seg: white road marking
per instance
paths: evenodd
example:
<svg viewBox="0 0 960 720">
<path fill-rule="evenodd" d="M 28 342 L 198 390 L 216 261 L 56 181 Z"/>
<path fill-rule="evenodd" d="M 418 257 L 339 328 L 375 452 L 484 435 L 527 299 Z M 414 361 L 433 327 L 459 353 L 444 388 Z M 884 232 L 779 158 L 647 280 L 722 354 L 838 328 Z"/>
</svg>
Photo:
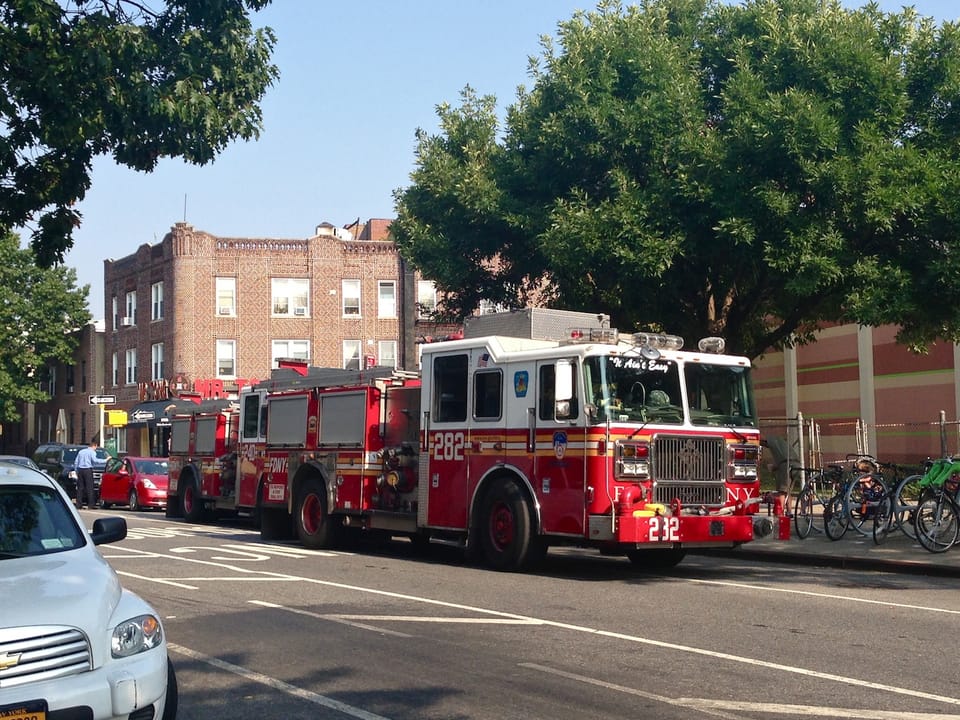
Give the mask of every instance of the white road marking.
<svg viewBox="0 0 960 720">
<path fill-rule="evenodd" d="M 342 702 L 295 686 L 280 680 L 190 649 L 173 643 L 168 643 L 168 649 L 176 653 L 208 664 L 212 666 L 293 696 L 361 720 L 389 720 L 389 719 Z"/>
<path fill-rule="evenodd" d="M 144 576 L 124 571 L 116 570 L 117 574 L 127 577 L 148 581 L 155 582 L 166 585 L 178 587 L 183 589 L 198 590 L 198 586 L 189 585 L 179 582 L 151 577 Z"/>
<path fill-rule="evenodd" d="M 916 605 L 854 597 L 846 595 L 800 590 L 788 588 L 780 588 L 762 585 L 729 581 L 708 580 L 693 578 L 672 578 L 695 584 L 732 587 L 776 593 L 791 594 L 829 599 L 836 599 L 848 602 L 877 605 L 887 607 L 914 610 L 920 610 L 937 613 L 960 615 L 960 610 Z"/>
<path fill-rule="evenodd" d="M 813 670 L 722 652 L 596 628 L 548 620 L 407 594 L 294 575 L 258 570 L 213 562 L 174 554 L 168 555 L 147 553 L 153 556 L 218 567 L 240 573 L 287 581 L 298 580 L 305 583 L 374 595 L 424 604 L 516 620 L 619 640 L 768 669 L 784 673 L 798 675 L 910 697 L 919 698 L 956 706 L 960 706 L 960 698 L 937 694 Z M 161 581 L 157 578 L 143 578 L 148 581 Z M 753 590 L 759 586 L 746 585 Z M 845 600 L 855 599 L 840 596 Z"/>
<path fill-rule="evenodd" d="M 724 711 L 760 713 L 771 713 L 815 717 L 828 717 L 836 719 L 881 720 L 960 720 L 960 715 L 947 714 L 868 710 L 786 704 L 731 701 L 702 698 L 683 698 L 663 696 L 589 677 L 552 668 L 534 663 L 520 663 L 519 666 L 576 681 L 597 686 L 675 706 L 686 707 L 704 713 L 739 720 L 743 715 L 727 715 Z"/>
</svg>

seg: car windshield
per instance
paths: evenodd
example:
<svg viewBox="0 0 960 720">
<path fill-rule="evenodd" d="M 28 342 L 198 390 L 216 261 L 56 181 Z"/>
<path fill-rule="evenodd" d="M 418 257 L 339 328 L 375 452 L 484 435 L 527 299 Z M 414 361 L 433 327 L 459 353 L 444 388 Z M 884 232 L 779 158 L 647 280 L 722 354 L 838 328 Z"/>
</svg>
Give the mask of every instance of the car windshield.
<svg viewBox="0 0 960 720">
<path fill-rule="evenodd" d="M 638 356 L 611 355 L 590 357 L 584 362 L 585 384 L 590 402 L 598 409 L 597 418 L 602 421 L 610 420 L 682 424 L 683 420 L 680 387 L 680 376 L 676 362 L 662 358 L 651 359 Z"/>
<path fill-rule="evenodd" d="M 0 560 L 26 556 L 59 552 L 82 546 L 85 542 L 82 530 L 78 526 L 60 494 L 55 489 L 29 485 L 0 485 Z"/>
<path fill-rule="evenodd" d="M 101 447 L 96 448 L 96 458 L 101 461 L 105 461 L 111 457 L 107 451 Z"/>
<path fill-rule="evenodd" d="M 146 474 L 157 475 L 166 475 L 168 472 L 168 462 L 165 460 L 141 460 L 134 463 L 138 472 Z"/>
<path fill-rule="evenodd" d="M 69 464 L 74 463 L 79 452 L 79 449 L 75 448 L 66 448 L 63 452 L 63 462 Z"/>
<path fill-rule="evenodd" d="M 702 363 L 687 363 L 684 368 L 690 411 L 691 421 L 695 424 L 726 426 L 732 425 L 749 426 L 757 425 L 748 368 L 740 366 L 716 365 Z"/>
</svg>

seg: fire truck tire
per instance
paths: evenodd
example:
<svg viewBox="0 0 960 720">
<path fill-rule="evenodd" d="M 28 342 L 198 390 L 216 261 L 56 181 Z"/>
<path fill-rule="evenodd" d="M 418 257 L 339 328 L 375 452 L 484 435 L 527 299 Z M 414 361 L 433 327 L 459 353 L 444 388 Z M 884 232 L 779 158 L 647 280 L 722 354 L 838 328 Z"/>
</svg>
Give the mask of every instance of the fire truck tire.
<svg viewBox="0 0 960 720">
<path fill-rule="evenodd" d="M 485 561 L 492 568 L 504 571 L 517 571 L 525 569 L 542 557 L 540 545 L 534 538 L 532 514 L 528 501 L 516 482 L 508 478 L 496 479 L 484 496 L 481 514 L 480 539 Z"/>
<path fill-rule="evenodd" d="M 327 496 L 325 484 L 320 478 L 308 478 L 302 485 L 296 499 L 294 520 L 298 538 L 303 545 L 310 549 L 324 549 L 333 547 L 337 539 L 337 527 L 327 512 Z"/>
<path fill-rule="evenodd" d="M 676 548 L 668 550 L 631 549 L 627 551 L 627 557 L 634 566 L 641 569 L 651 571 L 662 571 L 671 569 L 680 563 L 685 558 L 686 550 Z"/>
<path fill-rule="evenodd" d="M 198 523 L 202 521 L 204 516 L 204 510 L 200 492 L 199 486 L 195 478 L 191 477 L 181 483 L 181 503 L 182 515 L 185 520 L 192 523 Z"/>
</svg>

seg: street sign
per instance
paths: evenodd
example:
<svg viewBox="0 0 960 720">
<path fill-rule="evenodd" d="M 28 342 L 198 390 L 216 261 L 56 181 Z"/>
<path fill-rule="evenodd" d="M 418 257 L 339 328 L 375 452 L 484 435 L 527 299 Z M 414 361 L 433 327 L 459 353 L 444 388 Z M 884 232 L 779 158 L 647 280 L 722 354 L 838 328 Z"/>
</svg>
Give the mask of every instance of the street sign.
<svg viewBox="0 0 960 720">
<path fill-rule="evenodd" d="M 131 413 L 129 417 L 134 422 L 143 422 L 153 420 L 155 419 L 156 415 L 154 411 L 148 411 L 140 409 L 142 410 L 137 410 Z"/>
<path fill-rule="evenodd" d="M 122 427 L 127 425 L 128 421 L 128 415 L 126 411 L 120 410 L 106 410 L 106 424 L 113 427 Z"/>
<path fill-rule="evenodd" d="M 90 395 L 89 398 L 89 403 L 92 405 L 99 405 L 116 404 L 116 395 Z"/>
</svg>

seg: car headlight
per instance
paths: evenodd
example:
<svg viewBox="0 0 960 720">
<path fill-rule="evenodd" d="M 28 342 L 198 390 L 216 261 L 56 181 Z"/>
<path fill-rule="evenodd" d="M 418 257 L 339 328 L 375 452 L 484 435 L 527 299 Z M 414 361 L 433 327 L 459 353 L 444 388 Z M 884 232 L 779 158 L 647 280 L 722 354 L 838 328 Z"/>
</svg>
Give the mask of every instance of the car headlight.
<svg viewBox="0 0 960 720">
<path fill-rule="evenodd" d="M 128 657 L 159 646 L 162 640 L 162 629 L 159 621 L 154 615 L 142 615 L 120 623 L 114 628 L 111 644 L 111 650 L 113 658 Z"/>
<path fill-rule="evenodd" d="M 74 480 L 76 480 L 78 476 L 77 477 L 77 472 L 74 470 L 70 470 L 68 473 L 68 478 Z"/>
<path fill-rule="evenodd" d="M 156 485 L 149 479 L 145 478 L 141 481 L 144 488 L 153 490 L 156 489 Z"/>
</svg>

